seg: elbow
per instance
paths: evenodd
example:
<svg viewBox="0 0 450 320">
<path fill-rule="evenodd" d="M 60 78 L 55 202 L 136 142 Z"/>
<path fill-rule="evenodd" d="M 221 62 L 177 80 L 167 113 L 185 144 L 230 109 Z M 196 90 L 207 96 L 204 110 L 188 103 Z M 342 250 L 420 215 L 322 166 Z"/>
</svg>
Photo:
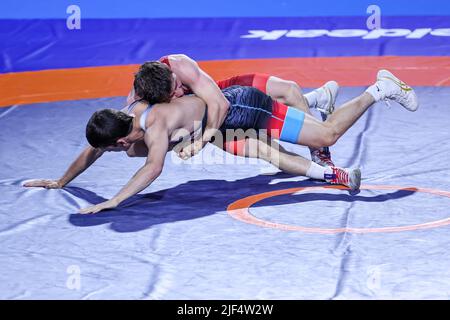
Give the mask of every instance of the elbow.
<svg viewBox="0 0 450 320">
<path fill-rule="evenodd" d="M 230 105 L 229 101 L 225 98 L 224 99 L 219 105 L 220 114 L 224 117 L 227 115 Z"/>
<path fill-rule="evenodd" d="M 161 165 L 150 165 L 148 171 L 148 176 L 152 178 L 153 179 L 157 178 L 162 172 L 163 168 L 163 166 Z"/>
<path fill-rule="evenodd" d="M 230 102 L 224 97 L 223 101 L 221 105 L 222 111 L 223 109 L 226 113 L 227 112 L 230 106 Z"/>
<path fill-rule="evenodd" d="M 163 164 L 161 164 L 148 162 L 140 169 L 140 173 L 144 178 L 145 179 L 150 181 L 150 182 L 157 178 L 162 172 L 163 168 Z"/>
<path fill-rule="evenodd" d="M 154 169 L 153 174 L 155 178 L 157 177 L 162 173 L 163 167 L 161 166 L 162 167 L 158 167 Z"/>
</svg>

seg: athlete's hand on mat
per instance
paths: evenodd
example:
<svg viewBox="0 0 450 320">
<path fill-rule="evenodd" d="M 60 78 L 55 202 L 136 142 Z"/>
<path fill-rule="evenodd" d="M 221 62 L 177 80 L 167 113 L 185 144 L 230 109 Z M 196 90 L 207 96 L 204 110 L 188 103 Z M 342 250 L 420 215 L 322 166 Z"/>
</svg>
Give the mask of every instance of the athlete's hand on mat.
<svg viewBox="0 0 450 320">
<path fill-rule="evenodd" d="M 106 201 L 99 204 L 87 207 L 79 210 L 79 213 L 84 214 L 94 214 L 99 212 L 103 210 L 112 209 L 118 206 L 117 202 L 112 199 L 107 201 Z"/>
<path fill-rule="evenodd" d="M 202 141 L 200 140 L 196 140 L 192 143 L 182 148 L 178 153 L 178 155 L 181 159 L 186 160 L 191 157 L 197 154 L 202 150 L 204 145 Z"/>
<path fill-rule="evenodd" d="M 42 180 L 35 180 L 29 181 L 22 185 L 25 187 L 42 187 L 48 189 L 57 189 L 62 188 L 65 186 L 58 180 L 46 180 L 40 179 Z"/>
</svg>

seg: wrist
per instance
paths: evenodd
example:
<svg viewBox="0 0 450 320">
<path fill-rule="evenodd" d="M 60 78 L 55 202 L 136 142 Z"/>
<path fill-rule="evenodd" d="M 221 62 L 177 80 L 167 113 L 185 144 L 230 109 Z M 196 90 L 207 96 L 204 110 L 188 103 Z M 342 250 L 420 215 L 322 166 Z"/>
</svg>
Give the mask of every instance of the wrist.
<svg viewBox="0 0 450 320">
<path fill-rule="evenodd" d="M 114 206 L 118 206 L 122 201 L 115 197 L 114 197 L 109 200 L 111 204 L 116 205 Z"/>
<path fill-rule="evenodd" d="M 63 180 L 64 179 L 59 179 L 55 181 L 57 182 L 57 183 L 60 188 L 64 187 L 64 186 L 68 183 Z"/>
</svg>

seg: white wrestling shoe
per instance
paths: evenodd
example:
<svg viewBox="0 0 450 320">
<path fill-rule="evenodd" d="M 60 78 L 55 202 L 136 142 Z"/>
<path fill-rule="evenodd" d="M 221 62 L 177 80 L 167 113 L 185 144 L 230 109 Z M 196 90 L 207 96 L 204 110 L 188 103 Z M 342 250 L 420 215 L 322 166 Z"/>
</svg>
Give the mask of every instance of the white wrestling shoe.
<svg viewBox="0 0 450 320">
<path fill-rule="evenodd" d="M 331 174 L 325 175 L 326 181 L 332 184 L 343 185 L 348 187 L 352 190 L 356 190 L 360 188 L 361 180 L 361 170 L 358 168 L 348 168 L 330 167 L 333 173 Z"/>
<path fill-rule="evenodd" d="M 412 112 L 418 110 L 419 104 L 417 96 L 413 89 L 405 83 L 396 77 L 390 72 L 386 70 L 380 70 L 377 75 L 377 81 L 374 85 L 380 94 L 380 100 L 386 100 L 384 101 L 392 100 L 398 103 L 408 110 Z"/>
<path fill-rule="evenodd" d="M 318 88 L 313 91 L 317 94 L 317 97 L 314 104 L 309 107 L 316 109 L 326 116 L 323 120 L 325 121 L 327 115 L 329 115 L 333 112 L 335 107 L 335 102 L 338 94 L 339 88 L 339 84 L 335 81 L 329 81 L 322 86 L 323 87 Z M 322 114 L 322 118 L 324 118 L 323 116 Z"/>
</svg>

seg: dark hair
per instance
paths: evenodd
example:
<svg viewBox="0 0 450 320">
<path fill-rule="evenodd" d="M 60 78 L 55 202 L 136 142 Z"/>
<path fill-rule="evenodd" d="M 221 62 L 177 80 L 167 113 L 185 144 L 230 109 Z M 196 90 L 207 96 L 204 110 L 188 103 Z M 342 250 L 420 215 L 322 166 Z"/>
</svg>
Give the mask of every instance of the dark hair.
<svg viewBox="0 0 450 320">
<path fill-rule="evenodd" d="M 170 101 L 172 90 L 172 72 L 167 65 L 157 61 L 149 61 L 141 65 L 138 71 L 135 75 L 134 84 L 134 88 L 136 95 L 145 100 L 150 104 L 161 103 L 165 103 Z"/>
<path fill-rule="evenodd" d="M 94 112 L 86 126 L 86 137 L 90 145 L 95 148 L 102 148 L 115 145 L 118 139 L 125 137 L 131 132 L 133 118 L 125 113 L 117 110 L 109 109 L 105 109 Z"/>
</svg>

